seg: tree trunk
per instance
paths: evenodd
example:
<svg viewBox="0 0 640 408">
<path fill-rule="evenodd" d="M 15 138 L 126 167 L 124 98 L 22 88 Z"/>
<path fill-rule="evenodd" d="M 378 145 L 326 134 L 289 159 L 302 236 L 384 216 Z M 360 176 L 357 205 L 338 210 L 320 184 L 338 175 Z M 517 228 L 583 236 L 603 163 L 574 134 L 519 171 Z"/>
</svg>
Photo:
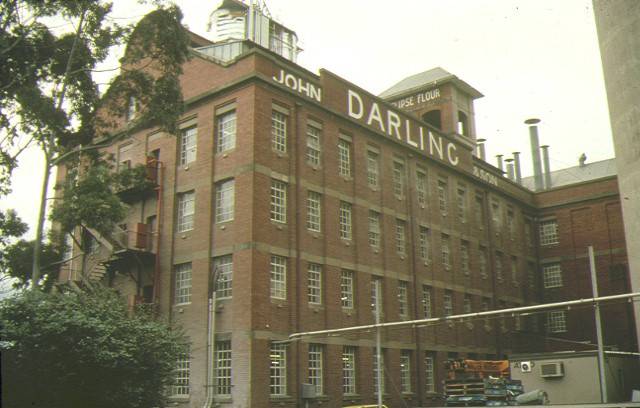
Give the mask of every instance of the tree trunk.
<svg viewBox="0 0 640 408">
<path fill-rule="evenodd" d="M 37 287 L 41 276 L 41 264 L 40 266 L 41 251 L 46 210 L 47 199 L 47 194 L 51 169 L 49 155 L 45 150 L 45 162 L 40 200 L 40 208 L 37 221 L 36 235 L 34 244 L 34 248 L 32 268 L 32 279 L 33 287 Z"/>
</svg>

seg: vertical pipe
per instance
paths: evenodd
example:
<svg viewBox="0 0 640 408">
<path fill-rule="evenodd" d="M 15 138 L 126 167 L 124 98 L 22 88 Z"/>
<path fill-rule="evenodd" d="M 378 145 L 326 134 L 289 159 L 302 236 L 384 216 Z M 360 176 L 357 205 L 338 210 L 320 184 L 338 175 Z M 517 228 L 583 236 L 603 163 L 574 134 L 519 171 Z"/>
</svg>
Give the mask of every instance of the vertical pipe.
<svg viewBox="0 0 640 408">
<path fill-rule="evenodd" d="M 382 362 L 381 341 L 380 312 L 380 300 L 382 293 L 380 280 L 376 280 L 375 287 L 376 292 L 375 317 L 375 324 L 379 326 L 376 327 L 376 346 L 377 364 L 376 368 L 377 374 L 377 407 L 380 408 L 382 407 L 382 399 L 383 395 L 382 380 Z"/>
<path fill-rule="evenodd" d="M 486 161 L 486 154 L 485 145 L 486 139 L 482 138 L 478 139 L 477 138 L 478 155 L 481 160 Z"/>
<path fill-rule="evenodd" d="M 498 167 L 502 172 L 504 172 L 503 157 L 503 155 L 501 154 L 497 154 L 499 155 L 496 155 Z"/>
<path fill-rule="evenodd" d="M 520 152 L 513 152 L 514 165 L 515 169 L 515 181 L 519 184 L 523 183 L 522 182 L 521 170 L 520 157 Z"/>
<path fill-rule="evenodd" d="M 539 119 L 527 119 L 524 123 L 530 126 L 529 127 L 531 148 L 531 152 L 533 165 L 535 186 L 535 191 L 543 190 L 542 169 L 539 150 L 539 139 L 537 125 L 540 121 Z"/>
<path fill-rule="evenodd" d="M 599 373 L 601 396 L 601 403 L 608 403 L 605 371 L 604 352 L 603 344 L 599 302 L 595 302 L 594 307 L 597 340 Z M 594 250 L 592 246 L 588 246 L 588 251 L 590 267 L 592 288 L 593 297 L 598 298 L 598 288 L 595 264 Z"/>
<path fill-rule="evenodd" d="M 552 186 L 550 171 L 549 150 L 548 152 L 549 147 L 548 145 L 544 145 L 539 148 L 543 151 L 542 152 L 544 168 L 544 177 L 545 189 L 550 189 Z"/>
<path fill-rule="evenodd" d="M 510 180 L 515 181 L 515 172 L 514 168 L 513 159 L 509 158 L 504 161 L 508 164 L 506 165 L 507 171 L 507 175 Z"/>
</svg>

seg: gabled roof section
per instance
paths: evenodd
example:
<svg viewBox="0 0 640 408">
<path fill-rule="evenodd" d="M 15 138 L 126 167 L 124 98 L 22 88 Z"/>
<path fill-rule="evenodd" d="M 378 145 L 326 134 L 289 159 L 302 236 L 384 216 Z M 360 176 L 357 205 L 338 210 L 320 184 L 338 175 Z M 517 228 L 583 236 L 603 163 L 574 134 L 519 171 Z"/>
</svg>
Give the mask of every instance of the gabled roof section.
<svg viewBox="0 0 640 408">
<path fill-rule="evenodd" d="M 437 67 L 426 71 L 410 76 L 400 81 L 380 94 L 379 97 L 386 99 L 391 99 L 426 88 L 449 82 L 453 82 L 457 87 L 466 92 L 474 98 L 479 98 L 483 96 L 480 92 L 441 67 Z"/>
<path fill-rule="evenodd" d="M 567 168 L 551 172 L 551 188 L 560 187 L 615 176 L 617 175 L 617 171 L 615 158 L 605 160 Z M 522 185 L 531 190 L 535 191 L 535 187 L 534 176 L 522 178 Z"/>
</svg>

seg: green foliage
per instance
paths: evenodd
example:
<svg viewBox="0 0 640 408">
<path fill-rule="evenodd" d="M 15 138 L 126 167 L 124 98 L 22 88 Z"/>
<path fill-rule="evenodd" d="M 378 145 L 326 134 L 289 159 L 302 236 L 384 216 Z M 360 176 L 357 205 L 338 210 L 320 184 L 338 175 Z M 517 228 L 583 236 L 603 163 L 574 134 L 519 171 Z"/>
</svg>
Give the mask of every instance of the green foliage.
<svg viewBox="0 0 640 408">
<path fill-rule="evenodd" d="M 0 307 L 0 331 L 3 360 L 2 371 L 2 397 L 4 406 L 18 408 L 86 408 L 145 408 L 164 405 L 166 399 L 164 392 L 171 383 L 177 357 L 186 346 L 186 340 L 180 331 L 172 330 L 165 324 L 154 319 L 150 314 L 140 311 L 130 314 L 123 300 L 114 290 L 100 288 L 89 292 L 48 293 L 39 291 L 27 291 L 16 297 L 5 300 Z"/>
<path fill-rule="evenodd" d="M 58 222 L 63 233 L 71 232 L 76 227 L 82 225 L 97 230 L 100 234 L 109 235 L 116 224 L 125 218 L 127 209 L 116 194 L 118 183 L 118 176 L 106 161 L 98 161 L 87 167 L 77 181 L 66 183 L 63 188 L 61 200 L 56 202 L 51 215 L 52 220 Z"/>
<path fill-rule="evenodd" d="M 6 0 L 0 2 L 0 148 L 0 196 L 8 193 L 11 172 L 17 164 L 17 156 L 25 147 L 25 139 L 38 145 L 46 157 L 45 184 L 49 181 L 50 170 L 64 160 L 77 160 L 77 152 L 95 149 L 91 144 L 98 138 L 121 130 L 130 97 L 136 97 L 140 105 L 140 114 L 133 125 L 124 128 L 127 132 L 145 126 L 156 126 L 175 133 L 177 120 L 183 111 L 183 102 L 179 79 L 183 64 L 189 56 L 188 35 L 181 23 L 182 13 L 178 7 L 161 0 L 152 2 L 157 8 L 134 26 L 122 26 L 109 16 L 112 6 L 110 2 L 99 0 Z M 115 222 L 124 216 L 124 208 L 116 196 L 105 170 L 95 163 L 90 163 L 89 172 L 67 196 L 72 201 L 58 208 L 57 216 L 66 232 L 76 225 L 84 223 L 107 234 Z M 123 68 L 105 95 L 100 95 L 94 72 L 116 47 L 127 43 L 127 51 L 121 61 Z M 34 274 L 37 279 L 40 262 L 39 257 L 47 198 L 43 195 L 40 200 L 41 211 L 36 230 L 36 245 L 34 255 Z"/>
<path fill-rule="evenodd" d="M 115 174 L 115 181 L 117 184 L 117 190 L 121 192 L 125 191 L 134 196 L 144 194 L 152 190 L 155 186 L 155 182 L 149 179 L 147 166 L 140 164 L 130 168 L 121 170 Z"/>
<path fill-rule="evenodd" d="M 17 287 L 26 286 L 31 278 L 32 272 L 32 263 L 34 247 L 34 241 L 20 240 L 5 247 L 0 255 L 0 274 L 4 276 L 9 276 L 17 279 L 15 286 Z M 55 244 L 51 243 L 44 243 L 42 249 L 42 274 L 46 276 L 43 288 L 48 291 L 57 280 L 60 270 L 60 262 L 62 258 L 62 248 Z"/>
<path fill-rule="evenodd" d="M 22 236 L 28 229 L 27 224 L 21 221 L 14 210 L 10 209 L 4 213 L 0 212 L 0 251 L 7 242 L 12 238 L 16 238 Z M 2 256 L 1 250 L 0 252 L 0 259 Z"/>
</svg>

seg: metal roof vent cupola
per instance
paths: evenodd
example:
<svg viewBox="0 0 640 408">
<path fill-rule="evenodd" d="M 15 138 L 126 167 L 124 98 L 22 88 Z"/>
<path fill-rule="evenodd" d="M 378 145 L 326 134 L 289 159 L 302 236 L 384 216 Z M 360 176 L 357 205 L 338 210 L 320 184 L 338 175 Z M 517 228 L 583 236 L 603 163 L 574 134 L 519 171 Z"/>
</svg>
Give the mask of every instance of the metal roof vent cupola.
<svg viewBox="0 0 640 408">
<path fill-rule="evenodd" d="M 198 51 L 225 61 L 232 59 L 244 52 L 245 48 L 242 44 L 248 40 L 273 52 L 293 62 L 297 61 L 297 56 L 301 50 L 296 33 L 273 19 L 264 1 L 258 0 L 249 0 L 249 4 L 239 0 L 223 0 L 219 7 L 210 14 L 207 28 L 213 35 L 214 46 L 204 47 Z"/>
</svg>

